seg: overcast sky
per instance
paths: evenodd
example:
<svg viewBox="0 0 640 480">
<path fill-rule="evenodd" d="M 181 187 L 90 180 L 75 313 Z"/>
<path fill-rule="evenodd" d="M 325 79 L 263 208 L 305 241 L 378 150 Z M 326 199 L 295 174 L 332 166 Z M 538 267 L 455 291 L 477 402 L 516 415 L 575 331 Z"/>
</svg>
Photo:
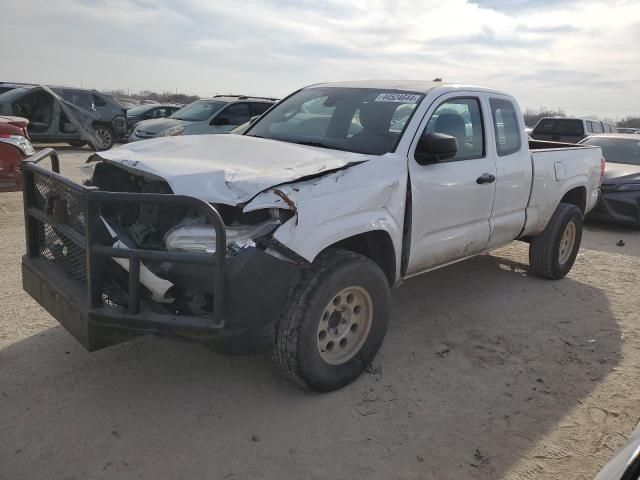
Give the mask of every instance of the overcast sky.
<svg viewBox="0 0 640 480">
<path fill-rule="evenodd" d="M 201 95 L 228 93 L 282 96 L 302 86 L 323 81 L 381 78 L 443 80 L 491 86 L 515 94 L 523 107 L 560 107 L 573 114 L 592 114 L 613 118 L 640 113 L 640 0 L 577 1 L 545 0 L 416 0 L 412 1 L 300 0 L 229 1 L 223 0 L 23 0 L 3 3 L 0 28 L 3 43 L 0 80 L 77 85 L 99 89 L 168 90 Z"/>
</svg>

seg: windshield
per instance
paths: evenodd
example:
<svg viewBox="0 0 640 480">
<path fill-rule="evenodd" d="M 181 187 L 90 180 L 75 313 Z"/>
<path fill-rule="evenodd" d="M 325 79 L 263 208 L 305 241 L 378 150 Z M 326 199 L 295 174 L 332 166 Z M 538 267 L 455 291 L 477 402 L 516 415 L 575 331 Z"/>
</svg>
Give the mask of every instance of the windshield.
<svg viewBox="0 0 640 480">
<path fill-rule="evenodd" d="M 205 121 L 227 104 L 226 102 L 206 100 L 198 100 L 182 108 L 174 113 L 170 118 L 175 119 L 189 121 Z"/>
<path fill-rule="evenodd" d="M 144 113 L 152 108 L 154 108 L 154 106 L 144 105 L 140 105 L 142 106 L 138 106 L 128 109 L 127 112 L 127 116 L 136 116 Z"/>
<path fill-rule="evenodd" d="M 533 131 L 534 134 L 565 136 L 577 136 L 584 135 L 584 129 L 582 120 L 574 119 L 541 119 Z"/>
<path fill-rule="evenodd" d="M 640 138 L 631 139 L 619 138 L 595 137 L 589 137 L 582 143 L 585 144 L 599 146 L 602 148 L 604 158 L 608 162 L 635 165 L 640 165 Z"/>
<path fill-rule="evenodd" d="M 424 94 L 413 92 L 359 88 L 320 87 L 301 90 L 274 107 L 250 127 L 246 135 L 327 148 L 360 153 L 380 155 L 394 151 L 403 132 Z"/>
</svg>

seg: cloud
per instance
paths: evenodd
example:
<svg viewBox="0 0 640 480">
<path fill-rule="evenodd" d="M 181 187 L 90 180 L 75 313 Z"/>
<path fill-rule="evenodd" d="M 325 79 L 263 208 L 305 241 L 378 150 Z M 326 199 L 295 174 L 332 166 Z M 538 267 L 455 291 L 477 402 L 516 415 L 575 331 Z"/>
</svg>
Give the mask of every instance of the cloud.
<svg viewBox="0 0 640 480">
<path fill-rule="evenodd" d="M 559 7 L 568 6 L 576 2 L 576 0 L 511 0 L 507 1 L 501 0 L 474 0 L 470 2 L 484 8 L 486 8 L 507 13 L 519 13 L 531 10 L 540 10 L 551 9 Z"/>
<path fill-rule="evenodd" d="M 21 38 L 12 45 L 13 54 L 0 64 L 0 79 L 83 85 L 103 89 L 115 88 L 175 90 L 204 95 L 233 91 L 282 96 L 303 85 L 324 81 L 369 78 L 435 78 L 492 86 L 515 94 L 524 106 L 554 105 L 597 112 L 629 109 L 629 98 L 640 97 L 635 85 L 640 84 L 640 52 L 635 47 L 639 40 L 640 3 L 622 0 L 582 0 L 578 10 L 572 1 L 530 0 L 507 2 L 495 0 L 421 0 L 326 0 L 248 0 L 240 4 L 229 0 L 59 0 L 25 0 L 4 5 L 0 29 L 7 38 Z"/>
</svg>

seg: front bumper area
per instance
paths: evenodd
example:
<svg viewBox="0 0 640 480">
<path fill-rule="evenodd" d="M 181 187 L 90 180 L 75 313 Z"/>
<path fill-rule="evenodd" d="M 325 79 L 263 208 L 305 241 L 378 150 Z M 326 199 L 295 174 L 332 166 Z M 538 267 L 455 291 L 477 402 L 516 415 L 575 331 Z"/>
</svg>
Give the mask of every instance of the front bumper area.
<svg viewBox="0 0 640 480">
<path fill-rule="evenodd" d="M 212 206 L 195 198 L 168 194 L 106 192 L 76 184 L 58 174 L 57 156 L 53 150 L 47 149 L 23 162 L 25 221 L 27 251 L 22 260 L 23 288 L 86 348 L 91 351 L 116 344 L 142 334 L 170 335 L 205 341 L 239 335 L 266 327 L 277 317 L 291 290 L 301 277 L 301 265 L 278 258 L 257 247 L 250 247 L 233 256 L 226 256 L 226 234 L 223 220 Z M 102 223 L 100 211 L 104 204 L 123 203 L 135 207 L 146 202 L 161 205 L 187 205 L 207 215 L 216 230 L 216 254 L 205 254 L 114 248 L 99 232 Z M 148 294 L 140 282 L 141 262 L 165 262 L 178 268 L 185 281 L 205 286 L 213 298 L 210 310 L 196 314 L 157 303 Z M 37 162 L 51 155 L 53 172 L 38 166 Z M 114 262 L 114 258 L 128 259 L 128 272 Z"/>
<path fill-rule="evenodd" d="M 299 278 L 301 268 L 295 265 L 275 258 L 258 250 L 235 257 L 229 269 L 227 295 L 224 322 L 213 324 L 205 317 L 170 315 L 147 310 L 137 314 L 132 314 L 105 306 L 91 309 L 85 290 L 48 261 L 41 258 L 30 258 L 25 255 L 22 261 L 23 288 L 33 298 L 90 352 L 126 341 L 142 334 L 152 334 L 164 336 L 174 336 L 203 341 L 214 339 L 220 340 L 260 329 L 270 323 L 278 316 L 290 290 Z"/>
</svg>

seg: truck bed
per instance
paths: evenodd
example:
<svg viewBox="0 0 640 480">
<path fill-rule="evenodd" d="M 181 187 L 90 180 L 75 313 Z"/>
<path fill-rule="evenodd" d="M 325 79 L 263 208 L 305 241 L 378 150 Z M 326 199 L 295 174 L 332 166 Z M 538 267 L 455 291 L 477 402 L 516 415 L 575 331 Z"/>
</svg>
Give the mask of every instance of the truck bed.
<svg viewBox="0 0 640 480">
<path fill-rule="evenodd" d="M 529 145 L 531 155 L 533 172 L 531 194 L 526 213 L 526 222 L 522 237 L 533 236 L 543 231 L 557 204 L 566 195 L 573 195 L 578 197 L 579 203 L 584 205 L 583 212 L 587 213 L 594 207 L 598 199 L 600 181 L 603 169 L 603 161 L 601 148 L 591 146 L 532 140 Z M 589 187 L 580 186 L 586 183 Z"/>
</svg>

